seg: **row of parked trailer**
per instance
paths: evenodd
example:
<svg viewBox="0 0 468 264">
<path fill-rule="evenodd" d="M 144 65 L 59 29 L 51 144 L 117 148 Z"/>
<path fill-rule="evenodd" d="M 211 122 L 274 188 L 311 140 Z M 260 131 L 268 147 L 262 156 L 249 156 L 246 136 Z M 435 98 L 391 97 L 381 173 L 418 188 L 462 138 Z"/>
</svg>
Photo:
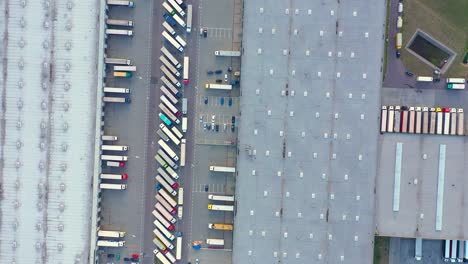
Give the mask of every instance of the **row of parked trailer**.
<svg viewBox="0 0 468 264">
<path fill-rule="evenodd" d="M 108 171 L 125 167 L 125 164 L 128 160 L 127 152 L 129 151 L 129 146 L 118 144 L 118 137 L 113 135 L 101 135 L 101 154 L 100 158 L 103 166 L 110 167 Z M 127 184 L 128 174 L 122 173 L 109 172 L 100 174 L 100 181 L 99 185 L 100 189 L 117 190 L 123 190 L 127 189 Z M 125 232 L 121 231 L 116 231 L 98 230 L 97 235 L 98 238 L 97 243 L 97 247 L 125 247 Z M 120 95 L 130 95 L 130 88 L 107 87 L 104 83 L 103 88 L 104 94 L 103 103 L 129 103 L 131 98 Z M 106 23 L 108 27 L 116 27 L 114 28 L 106 28 L 106 35 L 133 35 L 132 28 L 134 24 L 132 20 L 123 20 L 106 18 Z M 126 71 L 136 70 L 136 66 L 133 66 L 133 62 L 129 59 L 106 57 L 104 59 L 105 65 L 113 65 L 114 75 L 119 72 L 125 74 Z M 107 6 L 112 5 L 134 7 L 133 1 L 111 0 L 107 0 Z"/>
<path fill-rule="evenodd" d="M 468 260 L 468 241 L 460 240 L 445 240 L 443 246 L 443 260 L 446 262 L 467 262 Z"/>
<path fill-rule="evenodd" d="M 464 136 L 464 112 L 462 108 L 418 107 L 396 106 L 382 106 L 381 111 L 381 118 L 380 133 L 399 133 L 422 134 L 455 135 Z"/>
<path fill-rule="evenodd" d="M 153 240 L 155 247 L 153 252 L 160 262 L 164 264 L 174 263 L 182 258 L 182 233 L 176 231 L 174 225 L 177 220 L 173 215 L 177 214 L 179 221 L 183 216 L 183 188 L 179 186 L 178 180 L 179 178 L 178 169 L 185 166 L 185 160 L 186 140 L 183 135 L 187 130 L 187 98 L 182 98 L 182 92 L 178 90 L 189 83 L 189 57 L 183 57 L 182 64 L 167 47 L 163 46 L 159 59 L 161 63 L 160 69 L 162 73 L 160 79 L 162 84 L 160 88 L 161 92 L 158 117 L 162 120 L 156 132 L 160 138 L 157 143 L 159 147 L 155 156 L 158 166 L 155 177 L 157 190 L 155 207 L 152 213 L 155 219 L 153 232 L 155 236 Z M 182 36 L 177 34 L 177 24 L 186 29 L 182 32 L 191 32 L 192 5 L 187 5 L 181 0 L 166 0 L 162 5 L 165 10 L 162 37 L 179 51 L 183 52 L 187 45 Z M 175 250 L 175 256 L 170 252 Z M 172 244 L 176 239 L 176 246 Z M 185 23 L 184 17 L 188 18 Z"/>
</svg>

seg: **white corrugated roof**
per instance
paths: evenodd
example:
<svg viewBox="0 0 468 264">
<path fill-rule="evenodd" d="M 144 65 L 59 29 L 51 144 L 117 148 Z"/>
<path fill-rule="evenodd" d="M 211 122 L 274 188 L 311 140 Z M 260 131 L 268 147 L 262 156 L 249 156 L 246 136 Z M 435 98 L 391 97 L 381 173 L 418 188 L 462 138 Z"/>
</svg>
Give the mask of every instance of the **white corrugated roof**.
<svg viewBox="0 0 468 264">
<path fill-rule="evenodd" d="M 1 148 L 4 161 L 2 176 L 3 199 L 1 203 L 0 258 L 2 263 L 83 263 L 87 262 L 89 243 L 92 168 L 93 164 L 93 145 L 95 117 L 96 86 L 96 21 L 98 6 L 94 0 L 75 1 L 9 1 L 7 6 L 0 6 L 3 14 L 6 7 L 10 12 L 6 21 L 0 21 L 8 24 L 8 43 L 0 53 L 7 58 L 6 78 L 0 80 L 5 111 L 1 113 L 6 122 L 0 124 L 4 138 Z"/>
</svg>

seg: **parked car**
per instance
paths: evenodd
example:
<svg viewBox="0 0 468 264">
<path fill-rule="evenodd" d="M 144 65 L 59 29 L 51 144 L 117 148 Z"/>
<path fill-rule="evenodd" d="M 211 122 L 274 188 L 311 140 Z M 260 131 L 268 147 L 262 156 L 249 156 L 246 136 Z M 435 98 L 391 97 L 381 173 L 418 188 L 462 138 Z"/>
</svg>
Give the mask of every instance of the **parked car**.
<svg viewBox="0 0 468 264">
<path fill-rule="evenodd" d="M 221 97 L 220 99 L 220 103 L 223 107 L 225 101 L 224 97 Z"/>
<path fill-rule="evenodd" d="M 413 76 L 414 74 L 410 71 L 406 70 L 408 71 L 405 71 L 405 74 L 408 76 Z"/>
<path fill-rule="evenodd" d="M 396 52 L 396 58 L 400 58 L 401 54 L 401 53 L 398 49 Z"/>
<path fill-rule="evenodd" d="M 228 102 L 228 106 L 232 106 L 232 98 L 229 98 Z"/>
<path fill-rule="evenodd" d="M 233 124 L 231 124 L 231 131 L 234 132 L 235 130 L 235 125 Z"/>
<path fill-rule="evenodd" d="M 222 74 L 223 72 L 223 71 L 219 69 L 215 71 L 215 74 Z"/>
<path fill-rule="evenodd" d="M 204 99 L 204 103 L 205 105 L 208 104 L 208 97 L 205 97 Z"/>
<path fill-rule="evenodd" d="M 215 131 L 218 132 L 219 132 L 219 126 L 217 123 L 215 126 Z"/>
<path fill-rule="evenodd" d="M 209 188 L 208 184 L 207 186 L 206 184 L 204 187 L 205 192 L 208 192 Z"/>
<path fill-rule="evenodd" d="M 216 81 L 214 82 L 218 83 L 222 83 L 222 80 L 220 79 L 216 79 Z"/>
<path fill-rule="evenodd" d="M 207 72 L 208 75 L 212 75 L 214 72 L 210 70 L 208 71 Z"/>
<path fill-rule="evenodd" d="M 224 79 L 224 80 L 227 84 L 228 80 L 228 74 L 225 74 Z"/>
<path fill-rule="evenodd" d="M 235 123 L 235 116 L 232 116 L 231 121 L 234 125 Z"/>
</svg>

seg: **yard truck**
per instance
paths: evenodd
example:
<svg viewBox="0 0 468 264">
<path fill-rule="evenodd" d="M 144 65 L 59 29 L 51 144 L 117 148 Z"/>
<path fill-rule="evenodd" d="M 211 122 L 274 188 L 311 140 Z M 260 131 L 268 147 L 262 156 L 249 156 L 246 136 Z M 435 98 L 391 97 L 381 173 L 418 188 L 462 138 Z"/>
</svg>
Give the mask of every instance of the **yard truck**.
<svg viewBox="0 0 468 264">
<path fill-rule="evenodd" d="M 102 135 L 101 138 L 101 140 L 106 141 L 117 141 L 118 139 L 118 137 L 117 136 L 107 135 Z"/>
<path fill-rule="evenodd" d="M 133 9 L 134 5 L 134 2 L 132 1 L 116 0 L 107 0 L 107 4 L 110 5 L 125 6 L 132 7 Z"/>
<path fill-rule="evenodd" d="M 125 65 L 131 65 L 131 60 L 122 58 L 107 58 L 106 56 L 105 61 L 105 63 L 108 64 Z"/>
<path fill-rule="evenodd" d="M 233 229 L 233 225 L 231 224 L 215 223 L 209 223 L 208 226 L 209 229 L 219 230 L 232 231 Z"/>
<path fill-rule="evenodd" d="M 220 172 L 235 173 L 235 167 L 231 167 L 215 166 L 211 166 L 210 165 L 209 170 L 215 172 Z"/>
<path fill-rule="evenodd" d="M 233 51 L 217 50 L 219 51 L 215 51 L 215 55 L 218 56 L 234 57 L 238 57 L 241 56 L 241 52 L 239 51 Z"/>
</svg>

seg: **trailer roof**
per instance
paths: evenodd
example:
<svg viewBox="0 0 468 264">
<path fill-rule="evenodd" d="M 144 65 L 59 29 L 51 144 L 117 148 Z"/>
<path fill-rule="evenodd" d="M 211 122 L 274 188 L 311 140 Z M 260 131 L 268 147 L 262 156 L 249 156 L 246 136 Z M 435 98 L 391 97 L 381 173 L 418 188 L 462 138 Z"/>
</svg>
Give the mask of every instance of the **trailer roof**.
<svg viewBox="0 0 468 264">
<path fill-rule="evenodd" d="M 372 263 L 374 230 L 374 179 L 376 172 L 377 119 L 380 112 L 379 102 L 382 76 L 380 70 L 383 47 L 383 22 L 385 18 L 385 3 L 381 1 L 286 1 L 276 0 L 267 2 L 254 0 L 244 2 L 244 25 L 253 25 L 244 28 L 241 85 L 242 92 L 239 136 L 238 175 L 236 179 L 236 210 L 234 234 L 233 263 Z"/>
<path fill-rule="evenodd" d="M 93 149 L 94 135 L 96 95 L 97 33 L 96 19 L 100 6 L 93 0 L 76 1 L 3 1 L 0 5 L 1 12 L 0 23 L 2 27 L 0 55 L 3 62 L 0 66 L 2 74 L 0 78 L 0 96 L 3 106 L 0 126 L 2 138 L 0 145 L 2 164 L 0 171 L 2 188 L 0 234 L 0 258 L 2 263 L 83 263 L 88 261 L 90 237 L 91 181 L 93 173 Z"/>
</svg>

